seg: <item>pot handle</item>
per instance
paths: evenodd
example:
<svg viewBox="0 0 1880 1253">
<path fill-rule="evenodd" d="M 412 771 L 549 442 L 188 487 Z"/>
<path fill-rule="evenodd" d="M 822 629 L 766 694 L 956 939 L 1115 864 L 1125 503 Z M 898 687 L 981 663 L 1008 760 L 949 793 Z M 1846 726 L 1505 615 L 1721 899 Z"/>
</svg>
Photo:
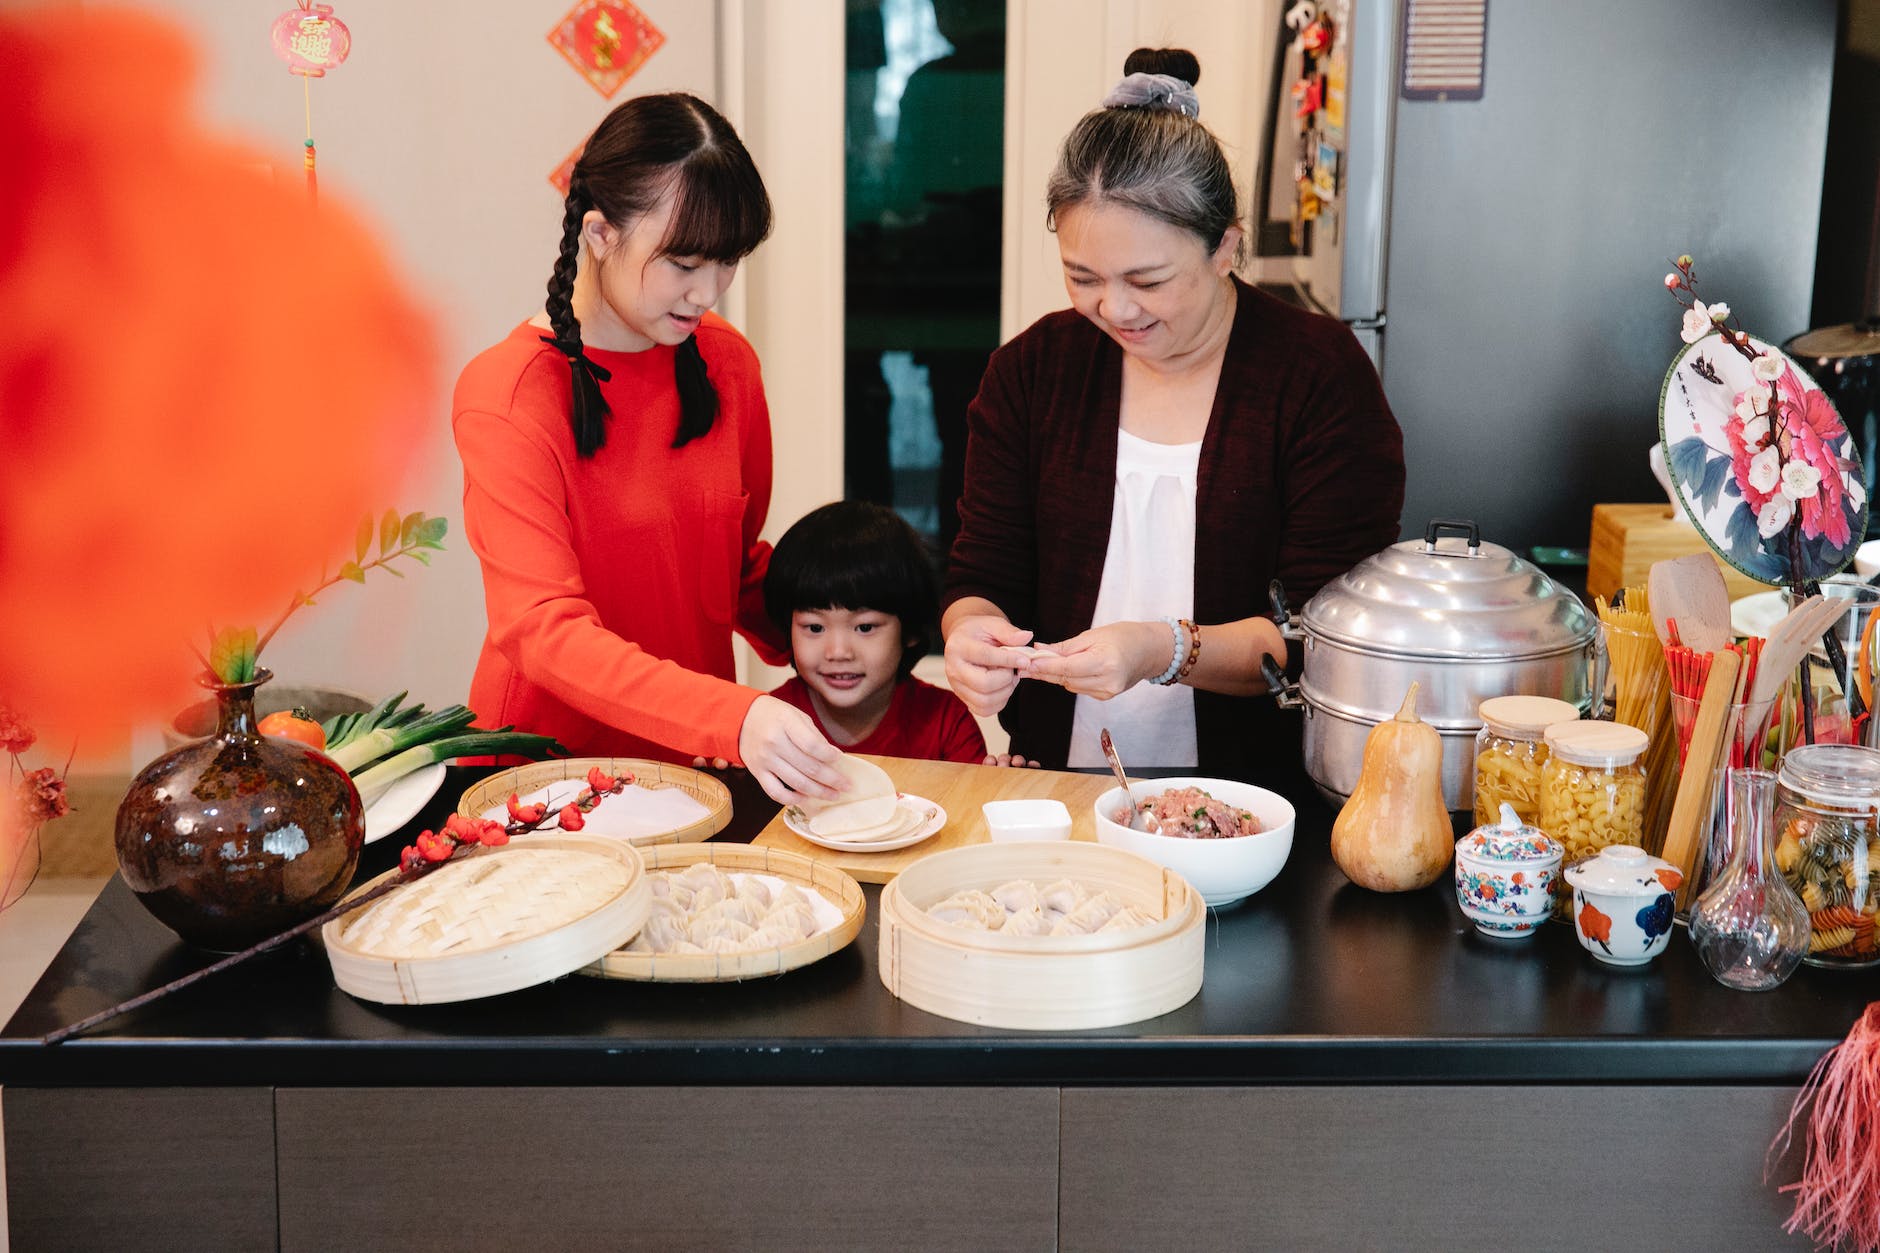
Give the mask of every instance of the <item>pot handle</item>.
<svg viewBox="0 0 1880 1253">
<path fill-rule="evenodd" d="M 1605 717 L 1605 688 L 1610 669 L 1610 658 L 1605 642 L 1605 633 L 1603 627 L 1596 631 L 1586 648 L 1587 692 L 1585 704 L 1585 716 L 1590 719 L 1599 719 Z"/>
<path fill-rule="evenodd" d="M 1282 638 L 1288 641 L 1296 641 L 1304 638 L 1299 615 L 1292 611 L 1280 580 L 1276 578 L 1269 582 L 1269 599 L 1271 607 L 1271 618 L 1279 628 Z"/>
<path fill-rule="evenodd" d="M 1468 540 L 1469 557 L 1479 556 L 1481 544 L 1478 525 L 1474 520 L 1454 519 L 1433 519 L 1427 525 L 1425 535 L 1425 553 L 1435 553 L 1439 533 L 1446 530 L 1467 532 Z"/>
<path fill-rule="evenodd" d="M 1298 690 L 1298 684 L 1289 681 L 1272 656 L 1263 654 L 1261 661 L 1261 671 L 1268 685 L 1269 693 L 1273 695 L 1279 708 L 1286 710 L 1298 709 L 1305 703 Z"/>
</svg>

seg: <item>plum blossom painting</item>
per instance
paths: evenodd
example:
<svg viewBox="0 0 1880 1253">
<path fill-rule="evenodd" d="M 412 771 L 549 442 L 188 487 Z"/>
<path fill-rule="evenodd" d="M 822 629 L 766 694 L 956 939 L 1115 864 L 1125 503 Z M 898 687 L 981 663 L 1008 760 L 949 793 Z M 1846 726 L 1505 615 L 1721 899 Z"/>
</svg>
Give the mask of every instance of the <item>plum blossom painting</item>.
<svg viewBox="0 0 1880 1253">
<path fill-rule="evenodd" d="M 1824 392 L 1780 350 L 1747 336 L 1748 353 L 1733 349 L 1720 334 L 1703 334 L 1679 353 L 1667 374 L 1660 402 L 1660 435 L 1681 505 L 1716 553 L 1733 568 L 1758 581 L 1793 586 L 1824 578 L 1848 566 L 1865 534 L 1868 508 L 1856 444 Z"/>
</svg>

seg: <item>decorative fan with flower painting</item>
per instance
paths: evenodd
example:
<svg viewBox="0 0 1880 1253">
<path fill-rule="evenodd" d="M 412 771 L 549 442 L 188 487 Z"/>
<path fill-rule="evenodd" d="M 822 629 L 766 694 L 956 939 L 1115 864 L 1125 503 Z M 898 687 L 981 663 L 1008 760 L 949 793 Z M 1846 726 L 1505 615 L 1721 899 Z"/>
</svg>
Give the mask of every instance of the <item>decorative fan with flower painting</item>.
<svg viewBox="0 0 1880 1253">
<path fill-rule="evenodd" d="M 1827 396 L 1796 364 L 1772 345 L 1724 326 L 1728 307 L 1696 305 L 1686 313 L 1686 346 L 1673 361 L 1660 396 L 1660 434 L 1681 505 L 1718 556 L 1745 575 L 1762 582 L 1799 588 L 1849 566 L 1865 533 L 1868 509 L 1857 446 Z"/>
</svg>

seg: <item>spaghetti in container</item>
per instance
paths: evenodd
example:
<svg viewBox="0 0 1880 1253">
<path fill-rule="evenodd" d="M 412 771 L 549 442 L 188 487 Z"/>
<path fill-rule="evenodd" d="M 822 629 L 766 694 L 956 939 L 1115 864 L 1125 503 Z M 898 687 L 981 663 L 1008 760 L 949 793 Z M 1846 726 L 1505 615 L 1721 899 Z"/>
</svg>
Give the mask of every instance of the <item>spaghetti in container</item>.
<svg viewBox="0 0 1880 1253">
<path fill-rule="evenodd" d="M 1510 804 L 1523 824 L 1539 826 L 1541 771 L 1549 756 L 1543 735 L 1550 725 L 1579 720 L 1580 709 L 1569 702 L 1542 696 L 1510 695 L 1486 699 L 1477 708 L 1483 725 L 1475 740 L 1474 815 L 1477 826 L 1493 826 L 1499 821 L 1501 803 Z"/>
<path fill-rule="evenodd" d="M 1845 744 L 1798 745 L 1784 757 L 1778 777 L 1775 864 L 1810 912 L 1811 932 L 1807 964 L 1840 970 L 1880 965 L 1880 941 L 1876 934 L 1876 914 L 1880 912 L 1880 779 L 1880 750 Z"/>
</svg>

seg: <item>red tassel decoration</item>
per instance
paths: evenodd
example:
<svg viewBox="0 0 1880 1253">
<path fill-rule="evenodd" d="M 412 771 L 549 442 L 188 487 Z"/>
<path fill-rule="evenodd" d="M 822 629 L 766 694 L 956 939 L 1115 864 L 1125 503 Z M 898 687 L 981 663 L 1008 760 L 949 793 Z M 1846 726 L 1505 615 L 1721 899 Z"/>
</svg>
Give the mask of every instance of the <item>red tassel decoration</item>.
<svg viewBox="0 0 1880 1253">
<path fill-rule="evenodd" d="M 1818 1061 L 1770 1151 L 1775 1157 L 1787 1151 L 1803 1109 L 1813 1100 L 1807 1124 L 1802 1180 L 1781 1186 L 1780 1193 L 1796 1193 L 1795 1209 L 1783 1226 L 1787 1232 L 1806 1234 L 1818 1247 L 1880 1249 L 1880 1001 L 1870 1004 L 1842 1042 Z"/>
</svg>

